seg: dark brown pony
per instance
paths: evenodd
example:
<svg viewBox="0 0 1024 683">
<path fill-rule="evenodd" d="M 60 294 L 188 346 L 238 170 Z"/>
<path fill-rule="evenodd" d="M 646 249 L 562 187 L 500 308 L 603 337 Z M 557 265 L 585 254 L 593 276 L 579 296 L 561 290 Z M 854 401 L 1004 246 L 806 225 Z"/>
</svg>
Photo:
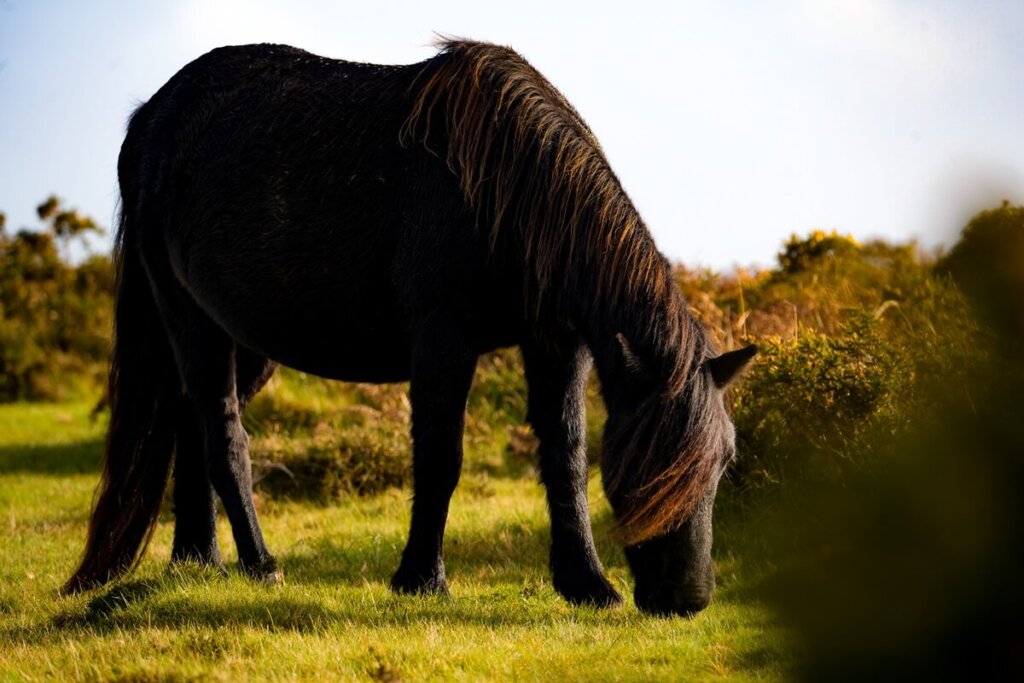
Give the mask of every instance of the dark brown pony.
<svg viewBox="0 0 1024 683">
<path fill-rule="evenodd" d="M 219 564 L 214 492 L 225 505 L 244 572 L 265 581 L 281 575 L 263 540 L 252 499 L 250 465 L 240 414 L 280 363 L 325 377 L 353 381 L 411 381 L 414 493 L 410 537 L 391 585 L 399 592 L 446 592 L 442 544 L 449 499 L 459 479 L 466 400 L 478 355 L 502 346 L 521 346 L 529 390 L 529 420 L 540 440 L 540 470 L 547 492 L 552 528 L 551 564 L 554 586 L 568 601 L 608 605 L 620 602 L 595 553 L 587 507 L 583 391 L 593 357 L 609 412 L 601 472 L 635 576 L 637 605 L 658 613 L 692 613 L 707 605 L 715 582 L 711 565 L 711 513 L 718 479 L 733 453 L 733 430 L 723 404 L 722 389 L 754 355 L 752 347 L 718 356 L 672 280 L 671 272 L 582 118 L 542 76 L 510 48 L 452 40 L 430 61 L 408 66 L 366 65 L 326 59 L 290 47 L 263 45 L 217 49 L 186 66 L 133 115 L 119 159 L 122 211 L 115 249 L 118 280 L 110 391 L 112 410 L 102 479 L 83 560 L 66 587 L 73 591 L 101 585 L 133 567 L 152 532 L 173 459 L 176 522 L 172 559 Z"/>
</svg>

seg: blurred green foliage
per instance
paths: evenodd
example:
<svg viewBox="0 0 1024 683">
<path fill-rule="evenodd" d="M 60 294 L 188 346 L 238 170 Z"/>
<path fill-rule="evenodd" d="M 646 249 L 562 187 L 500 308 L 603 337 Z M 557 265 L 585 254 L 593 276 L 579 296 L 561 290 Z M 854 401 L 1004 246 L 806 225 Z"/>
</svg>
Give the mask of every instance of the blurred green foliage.
<svg viewBox="0 0 1024 683">
<path fill-rule="evenodd" d="M 1020 359 L 990 359 L 974 363 L 966 380 L 971 402 L 964 401 L 934 377 L 927 380 L 929 389 L 944 398 L 913 416 L 911 426 L 886 447 L 892 456 L 874 464 L 846 467 L 841 478 L 825 483 L 808 481 L 798 472 L 787 481 L 788 493 L 775 511 L 747 528 L 751 538 L 760 537 L 777 567 L 764 592 L 794 633 L 800 677 L 806 680 L 1021 680 L 1024 674 L 1021 646 L 1024 641 L 1024 556 L 1020 549 L 1020 531 L 1024 523 L 1024 439 L 1019 428 L 1019 407 L 1024 399 L 1024 379 Z"/>
<path fill-rule="evenodd" d="M 999 208 L 981 212 L 970 221 L 957 244 L 937 263 L 936 272 L 949 275 L 972 301 L 980 316 L 1001 338 L 1014 346 L 1019 353 L 1024 335 L 1024 311 L 1019 304 L 1024 298 L 1024 207 L 1015 207 L 1006 202 Z"/>
<path fill-rule="evenodd" d="M 0 220 L 0 401 L 62 399 L 100 385 L 108 355 L 112 314 L 111 300 L 113 281 L 109 258 L 95 254 L 73 264 L 70 254 L 73 244 L 102 231 L 94 221 L 73 210 L 64 209 L 56 197 L 50 197 L 36 209 L 43 225 L 41 230 L 21 230 L 11 234 Z"/>
</svg>

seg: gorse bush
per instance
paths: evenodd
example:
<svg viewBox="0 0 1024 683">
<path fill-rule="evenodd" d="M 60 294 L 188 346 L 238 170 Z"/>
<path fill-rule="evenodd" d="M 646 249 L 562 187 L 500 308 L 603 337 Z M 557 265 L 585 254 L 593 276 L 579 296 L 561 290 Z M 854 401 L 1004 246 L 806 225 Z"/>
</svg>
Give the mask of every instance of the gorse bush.
<svg viewBox="0 0 1024 683">
<path fill-rule="evenodd" d="M 325 503 L 349 495 L 370 495 L 392 487 L 401 487 L 411 482 L 411 441 L 407 431 L 371 423 L 367 425 L 353 425 L 341 430 L 319 430 L 310 436 L 269 436 L 255 442 L 252 454 L 257 472 L 257 488 L 270 494 Z"/>
<path fill-rule="evenodd" d="M 381 385 L 336 383 L 282 368 L 248 409 L 245 418 L 246 427 L 255 437 L 251 455 L 261 478 L 258 486 L 269 493 L 324 501 L 351 494 L 369 494 L 390 486 L 404 486 L 411 481 L 410 405 L 407 397 L 408 383 Z M 481 358 L 468 401 L 465 437 L 469 468 L 490 474 L 521 474 L 533 468 L 536 442 L 525 427 L 526 389 L 522 374 L 522 362 L 518 351 L 502 350 Z"/>
<path fill-rule="evenodd" d="M 807 464 L 793 461 L 795 455 L 812 450 L 823 455 L 818 464 L 823 477 L 835 473 L 836 462 L 871 456 L 877 433 L 896 433 L 905 421 L 901 403 L 910 392 L 911 374 L 906 371 L 904 356 L 882 342 L 872 321 L 860 319 L 834 337 L 807 330 L 790 339 L 769 337 L 758 340 L 760 351 L 757 365 L 734 394 L 733 411 L 741 456 L 734 469 L 734 481 L 748 487 L 776 484 L 787 478 L 788 468 Z"/>
<path fill-rule="evenodd" d="M 410 411 L 405 385 L 341 384 L 324 380 L 285 368 L 279 370 L 245 412 L 245 427 L 254 437 L 251 448 L 258 489 L 269 494 L 324 503 L 347 495 L 369 495 L 391 487 L 403 486 L 410 481 L 411 471 L 409 424 Z"/>
<path fill-rule="evenodd" d="M 753 490 L 771 491 L 798 471 L 803 478 L 834 479 L 843 477 L 849 468 L 865 465 L 887 455 L 921 409 L 938 398 L 932 383 L 926 390 L 922 379 L 942 377 L 947 395 L 963 395 L 966 375 L 977 355 L 985 353 L 985 338 L 967 301 L 952 280 L 936 271 L 932 260 L 921 254 L 914 244 L 894 245 L 876 241 L 862 244 L 841 235 L 817 231 L 805 238 L 792 237 L 778 256 L 778 268 L 723 277 L 679 268 L 676 276 L 696 311 L 724 349 L 754 340 L 762 351 L 745 377 L 731 393 L 740 456 L 725 488 L 727 497 Z"/>
<path fill-rule="evenodd" d="M 790 239 L 785 250 L 778 255 L 779 267 L 752 273 L 741 271 L 729 276 L 716 276 L 710 273 L 677 268 L 677 280 L 698 316 L 709 326 L 721 345 L 731 346 L 743 338 L 774 336 L 793 337 L 801 330 L 810 330 L 830 335 L 839 334 L 852 318 L 865 309 L 904 307 L 920 297 L 933 280 L 931 263 L 920 254 L 915 244 L 894 245 L 878 241 L 860 244 L 849 238 L 827 237 L 816 231 L 805 240 Z M 842 248 L 819 249 L 822 243 L 839 244 Z"/>
<path fill-rule="evenodd" d="M 801 238 L 794 234 L 786 242 L 778 257 L 781 272 L 791 275 L 816 268 L 817 264 L 827 257 L 838 258 L 857 252 L 860 248 L 860 244 L 850 236 L 841 235 L 834 231 L 827 233 L 820 230 L 814 230 L 807 238 Z"/>
<path fill-rule="evenodd" d="M 373 493 L 388 486 L 403 486 L 411 483 L 411 417 L 407 383 L 381 385 L 336 383 L 282 367 L 247 409 L 244 422 L 247 430 L 253 435 L 252 456 L 260 480 L 257 486 L 270 494 L 324 501 L 344 495 Z M 527 391 L 520 352 L 506 348 L 481 357 L 468 399 L 464 441 L 466 454 L 465 469 L 490 476 L 535 476 L 537 440 L 526 424 Z M 595 378 L 587 392 L 587 436 L 590 461 L 596 463 L 600 453 L 605 411 Z M 370 482 L 366 477 L 379 470 L 382 482 Z M 362 456 L 372 467 L 354 463 Z"/>
</svg>

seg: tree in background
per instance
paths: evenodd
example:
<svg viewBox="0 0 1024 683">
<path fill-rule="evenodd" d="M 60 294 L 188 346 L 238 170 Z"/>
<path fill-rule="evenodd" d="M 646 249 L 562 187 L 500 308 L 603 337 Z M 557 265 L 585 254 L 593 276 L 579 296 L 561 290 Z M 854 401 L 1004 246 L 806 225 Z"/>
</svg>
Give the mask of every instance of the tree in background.
<svg viewBox="0 0 1024 683">
<path fill-rule="evenodd" d="M 40 230 L 22 229 L 12 235 L 7 232 L 4 220 L 0 219 L 0 401 L 54 399 L 65 398 L 99 386 L 109 351 L 113 278 L 109 258 L 104 255 L 87 255 L 80 263 L 72 264 L 70 257 L 72 243 L 78 242 L 87 247 L 86 237 L 104 232 L 94 220 L 62 205 L 57 197 L 51 196 L 36 209 L 43 224 Z"/>
</svg>

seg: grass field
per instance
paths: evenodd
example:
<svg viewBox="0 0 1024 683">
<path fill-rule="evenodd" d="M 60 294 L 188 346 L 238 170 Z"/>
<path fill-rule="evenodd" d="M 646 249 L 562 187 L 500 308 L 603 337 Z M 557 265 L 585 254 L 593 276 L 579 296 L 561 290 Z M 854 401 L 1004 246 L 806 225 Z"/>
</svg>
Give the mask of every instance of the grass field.
<svg viewBox="0 0 1024 683">
<path fill-rule="evenodd" d="M 386 583 L 398 560 L 407 526 L 409 491 L 393 489 L 369 498 L 350 498 L 332 507 L 262 497 L 258 502 L 267 540 L 285 568 L 285 586 L 256 586 L 234 573 L 225 579 L 194 567 L 167 569 L 173 520 L 165 513 L 145 561 L 131 578 L 105 591 L 73 598 L 58 597 L 56 590 L 69 573 L 83 543 L 90 498 L 98 476 L 103 425 L 89 422 L 87 404 L 8 404 L 0 407 L 0 679 L 168 680 L 327 679 L 372 680 L 773 680 L 785 677 L 787 659 L 783 631 L 755 597 L 759 570 L 743 558 L 735 530 L 719 526 L 716 557 L 720 587 L 712 607 L 691 620 L 649 618 L 630 605 L 609 611 L 569 607 L 552 590 L 546 566 L 548 534 L 542 489 L 529 477 L 495 478 L 469 469 L 453 500 L 445 553 L 452 598 L 395 597 Z M 600 551 L 612 579 L 624 595 L 631 595 L 631 578 L 609 531 L 609 512 L 595 476 L 590 495 Z M 226 521 L 220 521 L 221 543 L 227 563 L 235 560 Z"/>
</svg>

